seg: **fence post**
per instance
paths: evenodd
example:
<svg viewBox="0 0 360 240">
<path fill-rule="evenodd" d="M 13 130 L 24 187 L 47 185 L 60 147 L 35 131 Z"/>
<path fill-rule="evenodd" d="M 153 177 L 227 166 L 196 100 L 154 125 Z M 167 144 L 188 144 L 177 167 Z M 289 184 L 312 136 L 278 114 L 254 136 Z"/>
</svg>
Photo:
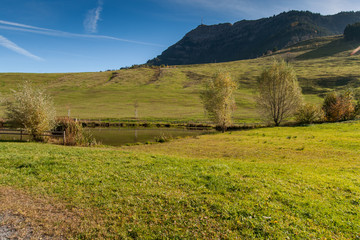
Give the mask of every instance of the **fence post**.
<svg viewBox="0 0 360 240">
<path fill-rule="evenodd" d="M 20 133 L 20 141 L 22 141 L 22 136 L 23 130 L 21 128 Z"/>
<path fill-rule="evenodd" d="M 66 141 L 66 131 L 63 131 L 63 145 L 65 145 Z"/>
</svg>

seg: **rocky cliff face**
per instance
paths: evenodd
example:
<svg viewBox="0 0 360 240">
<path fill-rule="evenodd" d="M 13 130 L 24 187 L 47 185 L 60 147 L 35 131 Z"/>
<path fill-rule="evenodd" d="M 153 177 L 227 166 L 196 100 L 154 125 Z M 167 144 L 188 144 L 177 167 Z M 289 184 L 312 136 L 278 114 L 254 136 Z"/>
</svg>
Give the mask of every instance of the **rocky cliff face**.
<svg viewBox="0 0 360 240">
<path fill-rule="evenodd" d="M 298 42 L 320 36 L 325 36 L 342 34 L 347 24 L 351 24 L 356 22 L 360 22 L 360 12 L 344 12 L 334 15 L 324 16 L 310 12 L 298 11 L 290 11 L 272 17 L 249 21 L 245 20 L 237 22 L 233 24 L 228 23 L 215 25 L 201 25 L 188 33 L 178 42 L 166 50 L 159 56 L 149 61 L 150 64 L 159 65 L 163 64 L 174 65 L 222 62 L 245 59 L 254 58 L 262 55 L 269 50 L 279 49 Z"/>
</svg>

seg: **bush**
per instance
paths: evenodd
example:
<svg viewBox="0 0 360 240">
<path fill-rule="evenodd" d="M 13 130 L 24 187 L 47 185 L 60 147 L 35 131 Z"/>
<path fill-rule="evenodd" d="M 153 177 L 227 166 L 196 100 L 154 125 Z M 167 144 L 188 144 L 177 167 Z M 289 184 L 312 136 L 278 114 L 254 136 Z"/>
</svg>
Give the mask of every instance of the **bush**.
<svg viewBox="0 0 360 240">
<path fill-rule="evenodd" d="M 318 122 L 323 120 L 323 112 L 321 108 L 316 105 L 307 103 L 307 104 L 302 105 L 295 114 L 295 119 L 296 117 L 297 122 L 305 124 L 310 124 L 314 122 Z"/>
<path fill-rule="evenodd" d="M 341 93 L 333 92 L 326 95 L 322 108 L 324 112 L 326 122 L 327 121 L 333 122 L 345 120 L 350 120 L 355 118 L 357 114 L 357 108 L 354 100 L 353 95 L 350 91 L 345 91 L 347 92 Z"/>
<path fill-rule="evenodd" d="M 159 136 L 155 137 L 155 142 L 162 143 L 168 142 L 172 140 L 172 136 L 168 136 L 163 133 Z"/>
<path fill-rule="evenodd" d="M 47 131 L 53 128 L 55 123 L 55 109 L 53 105 L 52 101 L 49 96 L 44 93 L 44 91 L 38 88 L 34 88 L 29 82 L 25 82 L 24 84 L 19 87 L 19 90 L 14 90 L 13 94 L 11 99 L 5 99 L 6 112 L 5 110 L 6 117 L 13 126 L 25 128 L 26 131 L 29 132 L 30 136 L 33 140 L 39 141 L 43 141 L 45 139 L 40 135 L 45 131 Z"/>
<path fill-rule="evenodd" d="M 55 130 L 61 131 L 65 131 L 65 145 L 69 145 L 73 146 L 77 145 L 86 146 L 91 146 L 99 144 L 89 131 L 86 131 L 79 122 L 74 121 L 72 118 L 67 117 L 57 118 L 57 129 Z"/>
</svg>

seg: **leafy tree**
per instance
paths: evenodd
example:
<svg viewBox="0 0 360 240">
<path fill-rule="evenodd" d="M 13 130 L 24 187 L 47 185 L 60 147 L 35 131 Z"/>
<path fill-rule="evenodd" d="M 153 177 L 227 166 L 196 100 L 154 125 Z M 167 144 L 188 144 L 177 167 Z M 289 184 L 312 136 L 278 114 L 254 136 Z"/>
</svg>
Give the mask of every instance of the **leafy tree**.
<svg viewBox="0 0 360 240">
<path fill-rule="evenodd" d="M 211 80 L 206 83 L 205 90 L 201 94 L 201 98 L 204 105 L 205 112 L 206 111 L 209 117 L 217 126 L 221 128 L 222 132 L 225 132 L 227 128 L 232 122 L 232 113 L 235 108 L 235 102 L 234 98 L 233 93 L 237 86 L 235 82 L 232 79 L 229 73 L 221 72 L 215 74 Z"/>
<path fill-rule="evenodd" d="M 33 140 L 38 140 L 36 141 L 44 140 L 41 136 L 42 132 L 49 130 L 54 126 L 55 122 L 55 117 L 56 113 L 51 100 L 49 96 L 44 93 L 44 91 L 38 88 L 34 88 L 29 82 L 25 82 L 24 84 L 20 86 L 19 90 L 14 90 L 13 92 L 12 99 L 8 99 L 5 101 L 6 111 L 6 116 L 9 121 L 18 126 L 25 128 L 30 134 Z"/>
<path fill-rule="evenodd" d="M 275 60 L 270 68 L 264 70 L 258 78 L 258 88 L 259 94 L 257 100 L 258 105 L 261 110 L 261 114 L 267 119 L 274 121 L 275 125 L 278 127 L 283 120 L 293 115 L 301 104 L 303 99 L 300 86 L 299 86 L 295 71 L 292 66 L 287 63 L 283 60 L 279 61 Z"/>
<path fill-rule="evenodd" d="M 324 98 L 324 102 L 322 108 L 324 112 L 326 121 L 330 121 L 333 122 L 337 121 L 354 119 L 356 117 L 357 113 L 357 108 L 353 95 L 351 91 L 346 91 L 343 93 L 331 92 Z"/>
</svg>

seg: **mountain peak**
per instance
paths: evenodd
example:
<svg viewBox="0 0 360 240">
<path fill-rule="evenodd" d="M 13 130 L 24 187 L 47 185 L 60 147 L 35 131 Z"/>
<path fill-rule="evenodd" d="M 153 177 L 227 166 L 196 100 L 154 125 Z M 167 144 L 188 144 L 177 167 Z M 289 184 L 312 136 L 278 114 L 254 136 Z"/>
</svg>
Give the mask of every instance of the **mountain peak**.
<svg viewBox="0 0 360 240">
<path fill-rule="evenodd" d="M 360 12 L 341 12 L 337 14 L 324 16 L 318 13 L 313 13 L 309 11 L 297 11 L 293 10 L 288 12 L 284 12 L 272 17 L 257 19 L 259 20 L 243 20 L 233 23 L 222 23 L 214 25 L 206 25 L 202 24 L 189 32 L 178 42 L 171 46 L 155 59 L 147 61 L 151 64 L 158 65 L 164 64 L 169 65 L 198 64 L 201 63 L 222 62 L 253 58 L 261 56 L 269 50 L 280 49 L 298 42 L 322 36 L 329 36 L 342 34 L 346 26 L 360 21 Z"/>
</svg>

